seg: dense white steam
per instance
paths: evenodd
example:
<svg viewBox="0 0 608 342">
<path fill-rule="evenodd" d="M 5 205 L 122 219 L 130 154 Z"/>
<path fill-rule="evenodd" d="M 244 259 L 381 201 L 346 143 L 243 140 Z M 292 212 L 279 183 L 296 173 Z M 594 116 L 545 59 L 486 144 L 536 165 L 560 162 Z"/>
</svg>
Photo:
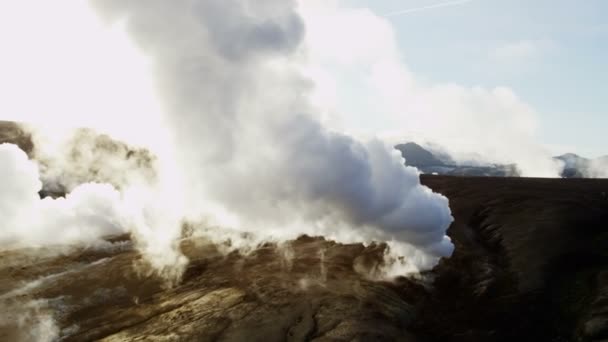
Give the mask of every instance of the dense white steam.
<svg viewBox="0 0 608 342">
<path fill-rule="evenodd" d="M 0 180 L 3 190 L 0 196 L 0 213 L 3 219 L 0 235 L 0 247 L 11 246 L 82 243 L 94 243 L 106 235 L 114 235 L 124 232 L 120 203 L 120 194 L 110 186 L 98 184 L 85 184 L 75 189 L 66 198 L 41 200 L 38 194 L 42 187 L 36 164 L 28 160 L 26 154 L 14 145 L 4 144 L 0 146 Z"/>
<path fill-rule="evenodd" d="M 179 218 L 175 218 L 169 210 L 158 211 L 151 192 L 131 188 L 122 194 L 109 184 L 88 183 L 77 186 L 63 198 L 49 198 L 41 199 L 38 193 L 42 188 L 37 165 L 28 159 L 27 155 L 16 146 L 11 144 L 1 144 L 0 149 L 0 186 L 3 190 L 0 194 L 0 214 L 2 221 L 0 232 L 0 250 L 24 247 L 31 247 L 53 245 L 82 245 L 94 247 L 104 246 L 108 244 L 103 238 L 129 232 L 133 235 L 138 247 L 151 265 L 168 276 L 179 276 L 180 269 L 185 265 L 184 257 L 176 251 L 176 241 L 179 235 L 174 235 L 174 227 L 179 224 Z"/>
<path fill-rule="evenodd" d="M 453 247 L 445 233 L 452 219 L 446 198 L 421 185 L 416 169 L 406 168 L 395 150 L 374 138 L 364 142 L 326 127 L 315 96 L 316 80 L 309 77 L 309 44 L 304 44 L 308 30 L 295 1 L 270 0 L 260 1 L 91 1 L 97 12 L 106 22 L 107 30 L 83 1 L 66 1 L 56 6 L 42 1 L 28 0 L 13 6 L 12 10 L 36 22 L 35 26 L 2 14 L 3 23 L 15 31 L 23 31 L 28 44 L 14 44 L 5 36 L 12 67 L 2 66 L 9 81 L 0 81 L 0 87 L 12 100 L 0 105 L 3 118 L 36 122 L 51 132 L 62 123 L 90 126 L 131 144 L 144 145 L 159 158 L 154 164 L 154 178 L 131 172 L 136 165 L 99 160 L 100 153 L 86 154 L 87 146 L 76 140 L 81 159 L 75 161 L 68 145 L 61 143 L 40 152 L 40 138 L 37 142 L 45 182 L 62 186 L 73 193 L 56 203 L 74 213 L 82 201 L 92 206 L 86 223 L 104 227 L 90 236 L 98 236 L 112 227 L 133 233 L 141 250 L 160 268 L 183 261 L 176 246 L 181 230 L 181 217 L 199 218 L 277 239 L 290 238 L 302 233 L 319 234 L 345 241 L 391 241 L 392 251 L 409 258 L 416 267 L 430 267 L 441 257 L 450 255 Z M 78 185 L 91 180 L 108 182 L 119 187 L 120 192 L 107 185 Z M 30 186 L 28 198 L 35 204 L 38 187 Z M 43 15 L 29 13 L 37 5 Z M 51 49 L 48 40 L 55 40 L 58 47 Z M 94 220 L 98 214 L 106 220 L 100 223 Z M 20 58 L 24 56 L 49 56 L 45 58 Z M 128 224 L 111 220 L 127 218 Z M 82 168 L 81 161 L 94 167 Z M 117 158 L 125 151 L 118 148 Z M 114 165 L 127 168 L 120 172 Z"/>
<path fill-rule="evenodd" d="M 303 233 L 315 233 L 350 241 L 393 240 L 411 244 L 425 251 L 434 259 L 451 254 L 453 246 L 444 233 L 452 220 L 447 199 L 420 185 L 417 171 L 403 166 L 403 161 L 392 148 L 374 140 L 362 143 L 346 135 L 331 131 L 321 125 L 315 107 L 310 103 L 311 81 L 300 75 L 300 46 L 305 33 L 304 24 L 297 11 L 295 2 L 269 0 L 261 3 L 252 1 L 189 1 L 177 2 L 100 1 L 95 3 L 108 18 L 124 22 L 127 31 L 151 59 L 167 116 L 176 138 L 180 163 L 188 176 L 190 212 L 203 211 L 212 216 L 221 208 L 231 219 L 230 223 L 238 228 L 287 237 Z M 203 197 L 208 206 L 201 206 Z"/>
</svg>

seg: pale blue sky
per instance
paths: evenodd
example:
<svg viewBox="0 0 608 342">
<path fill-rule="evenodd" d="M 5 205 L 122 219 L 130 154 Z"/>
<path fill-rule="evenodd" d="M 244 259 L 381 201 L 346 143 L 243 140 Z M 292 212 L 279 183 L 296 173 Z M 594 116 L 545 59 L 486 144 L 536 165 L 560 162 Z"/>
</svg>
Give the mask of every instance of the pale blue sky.
<svg viewBox="0 0 608 342">
<path fill-rule="evenodd" d="M 540 141 L 556 152 L 570 150 L 591 157 L 608 154 L 608 47 L 608 0 L 473 0 L 465 3 L 419 11 L 391 17 L 406 64 L 419 76 L 434 82 L 453 82 L 470 86 L 508 86 L 540 114 Z M 445 3 L 445 0 L 348 0 L 344 2 L 356 7 L 368 7 L 377 14 L 382 14 Z"/>
</svg>

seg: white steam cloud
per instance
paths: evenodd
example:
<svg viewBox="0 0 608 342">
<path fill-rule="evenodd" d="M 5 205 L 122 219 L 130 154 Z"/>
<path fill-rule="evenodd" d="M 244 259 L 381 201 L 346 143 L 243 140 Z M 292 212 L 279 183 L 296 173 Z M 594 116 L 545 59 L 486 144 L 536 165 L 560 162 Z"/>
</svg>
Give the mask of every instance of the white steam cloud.
<svg viewBox="0 0 608 342">
<path fill-rule="evenodd" d="M 0 195 L 0 213 L 3 218 L 3 228 L 0 232 L 0 246 L 5 248 L 9 246 L 17 247 L 52 244 L 91 243 L 98 242 L 102 236 L 124 233 L 122 214 L 120 206 L 121 196 L 115 189 L 108 185 L 96 184 L 86 184 L 78 187 L 64 198 L 54 199 L 49 198 L 41 200 L 38 193 L 42 188 L 39 176 L 37 165 L 29 160 L 24 152 L 14 145 L 3 143 L 0 147 L 1 182 L 3 191 Z"/>
<path fill-rule="evenodd" d="M 364 8 L 350 8 L 341 1 L 301 1 L 300 6 L 307 25 L 307 44 L 310 66 L 306 72 L 315 80 L 316 87 L 313 98 L 323 109 L 324 115 L 332 127 L 365 136 L 381 134 L 386 139 L 396 144 L 405 142 L 409 139 L 421 143 L 433 143 L 444 147 L 457 162 L 467 160 L 472 153 L 478 153 L 486 163 L 517 164 L 522 176 L 559 177 L 563 165 L 552 159 L 551 153 L 537 141 L 538 114 L 531 106 L 523 101 L 510 89 L 502 86 L 490 88 L 478 86 L 468 87 L 453 83 L 433 83 L 416 74 L 404 63 L 405 57 L 399 48 L 395 32 L 389 20 Z"/>
<path fill-rule="evenodd" d="M 149 199 L 149 193 L 132 188 L 122 194 L 109 184 L 90 183 L 79 185 L 63 198 L 48 198 L 41 199 L 38 193 L 42 188 L 37 164 L 28 159 L 27 155 L 15 145 L 3 143 L 0 147 L 0 186 L 3 190 L 0 194 L 0 215 L 3 219 L 0 231 L 0 250 L 4 250 L 27 247 L 83 245 L 90 247 L 102 247 L 110 244 L 102 238 L 127 233 L 133 234 L 138 247 L 151 265 L 168 276 L 177 276 L 185 262 L 184 257 L 177 253 L 174 245 L 178 236 L 171 235 L 172 229 L 163 230 L 164 224 L 171 228 L 176 225 L 169 213 L 159 214 L 157 208 L 153 207 L 154 202 Z"/>
<path fill-rule="evenodd" d="M 447 199 L 421 185 L 416 169 L 406 168 L 397 152 L 376 138 L 361 140 L 326 126 L 326 118 L 317 101 L 318 79 L 310 76 L 310 61 L 316 59 L 310 26 L 316 23 L 301 15 L 297 2 L 280 0 L 138 1 L 128 0 L 90 1 L 107 26 L 102 25 L 86 2 L 72 0 L 54 4 L 43 1 L 28 0 L 1 8 L 2 41 L 7 48 L 7 62 L 0 69 L 7 77 L 0 84 L 9 101 L 0 104 L 2 118 L 39 123 L 51 133 L 62 124 L 90 126 L 128 143 L 148 147 L 158 158 L 152 185 L 133 180 L 129 172 L 99 173 L 92 179 L 118 185 L 119 191 L 109 185 L 78 185 L 88 180 L 87 169 L 62 173 L 55 170 L 70 170 L 76 161 L 58 156 L 67 148 L 60 144 L 57 153 L 40 152 L 44 181 L 62 183 L 71 193 L 63 200 L 38 200 L 39 175 L 32 170 L 12 196 L 23 197 L 5 240 L 17 243 L 53 243 L 62 236 L 74 243 L 88 243 L 109 232 L 130 231 L 144 254 L 158 268 L 184 263 L 177 246 L 183 217 L 208 219 L 212 222 L 275 239 L 287 239 L 303 233 L 320 234 L 343 241 L 389 241 L 394 256 L 406 256 L 409 271 L 433 266 L 440 257 L 450 256 L 454 247 L 445 233 L 452 220 Z M 27 165 L 23 155 L 6 159 L 7 165 Z M 21 32 L 24 43 L 15 44 L 7 32 Z M 23 220 L 33 213 L 40 217 L 40 227 Z M 82 163 L 97 164 L 96 155 L 84 155 Z M 37 229 L 49 233 L 36 237 L 30 233 Z M 39 208 L 53 205 L 53 214 Z M 13 173 L 14 181 L 25 174 Z"/>
<path fill-rule="evenodd" d="M 96 244 L 107 234 L 130 232 L 151 265 L 179 276 L 186 261 L 177 248 L 184 218 L 256 233 L 264 239 L 284 240 L 305 233 L 351 242 L 389 241 L 393 260 L 406 260 L 407 267 L 393 269 L 393 273 L 431 267 L 454 250 L 446 231 L 452 221 L 447 199 L 420 184 L 417 170 L 405 167 L 402 158 L 385 142 L 375 138 L 403 139 L 409 134 L 444 145 L 455 158 L 476 150 L 491 162 L 517 163 L 523 176 L 558 176 L 561 167 L 535 142 L 536 112 L 507 88 L 468 88 L 456 85 L 435 85 L 420 81 L 403 62 L 389 21 L 366 10 L 345 8 L 336 2 L 268 0 L 148 1 L 126 0 L 67 0 L 56 4 L 38 0 L 25 0 L 18 3 L 0 5 L 0 39 L 6 51 L 1 68 L 0 90 L 7 100 L 0 103 L 0 118 L 37 123 L 48 134 L 61 137 L 48 140 L 35 133 L 38 168 L 13 147 L 2 147 L 8 191 L 0 197 L 0 212 L 8 217 L 0 239 L 3 245 L 42 245 L 52 243 Z M 88 126 L 131 144 L 99 150 L 95 138 L 78 136 L 66 141 L 64 126 Z M 69 193 L 64 200 L 38 199 L 42 179 L 45 187 L 59 186 Z M 144 146 L 156 156 L 142 171 L 140 160 L 126 160 L 133 154 L 130 146 Z M 208 234 L 227 236 L 210 228 Z M 17 40 L 8 32 L 19 32 Z"/>
<path fill-rule="evenodd" d="M 452 220 L 447 199 L 422 186 L 416 170 L 404 167 L 403 161 L 392 148 L 376 140 L 362 143 L 348 136 L 323 127 L 309 99 L 313 84 L 299 73 L 305 28 L 294 1 L 187 1 L 170 3 L 163 1 L 95 1 L 99 11 L 110 19 L 123 21 L 128 33 L 151 59 L 169 122 L 176 138 L 180 164 L 187 173 L 189 202 L 195 205 L 190 211 L 202 211 L 200 199 L 203 195 L 209 208 L 220 208 L 231 218 L 230 223 L 238 228 L 287 237 L 303 233 L 318 233 L 344 241 L 394 240 L 412 245 L 428 254 L 433 264 L 438 258 L 451 255 L 453 247 L 445 233 Z"/>
</svg>

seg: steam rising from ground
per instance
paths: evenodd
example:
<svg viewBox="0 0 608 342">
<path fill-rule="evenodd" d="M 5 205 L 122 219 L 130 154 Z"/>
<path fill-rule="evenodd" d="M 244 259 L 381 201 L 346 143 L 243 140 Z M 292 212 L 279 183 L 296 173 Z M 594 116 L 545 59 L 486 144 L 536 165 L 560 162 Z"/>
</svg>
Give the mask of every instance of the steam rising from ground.
<svg viewBox="0 0 608 342">
<path fill-rule="evenodd" d="M 0 250 L 28 247 L 82 245 L 99 248 L 110 244 L 102 238 L 127 233 L 131 233 L 149 263 L 164 275 L 171 276 L 178 276 L 185 263 L 184 258 L 176 252 L 175 242 L 179 236 L 171 235 L 172 229 L 163 230 L 164 225 L 172 227 L 178 224 L 168 212 L 158 213 L 147 193 L 139 193 L 135 187 L 122 194 L 109 184 L 88 183 L 77 186 L 63 198 L 54 199 L 50 198 L 40 199 L 38 192 L 42 190 L 42 186 L 37 165 L 28 159 L 27 155 L 16 146 L 11 144 L 1 144 L 0 149 L 0 181 L 3 190 L 0 196 L 0 215 L 3 219 L 0 235 Z"/>
<path fill-rule="evenodd" d="M 98 184 L 86 184 L 77 188 L 65 198 L 55 200 L 51 199 L 40 200 L 38 193 L 42 188 L 36 164 L 29 161 L 25 153 L 13 145 L 3 144 L 0 148 L 0 158 L 2 186 L 3 190 L 0 202 L 0 212 L 3 218 L 3 227 L 0 237 L 0 245 L 4 247 L 14 245 L 20 247 L 34 245 L 84 243 L 91 243 L 105 235 L 113 235 L 123 233 L 121 209 L 118 204 L 120 200 L 120 194 L 110 186 Z"/>
<path fill-rule="evenodd" d="M 86 209 L 93 227 L 101 223 L 92 219 L 96 214 L 111 221 L 98 230 L 71 234 L 74 242 L 90 242 L 112 229 L 131 232 L 137 239 L 141 250 L 163 267 L 179 259 L 175 241 L 180 237 L 182 218 L 261 235 L 255 241 L 267 239 L 284 240 L 305 233 L 346 241 L 390 241 L 393 253 L 410 256 L 416 267 L 430 267 L 441 257 L 451 255 L 453 246 L 444 233 L 452 220 L 447 199 L 420 185 L 417 170 L 404 167 L 402 158 L 388 144 L 375 138 L 358 139 L 352 135 L 402 137 L 409 131 L 443 144 L 455 158 L 474 148 L 492 162 L 517 162 L 523 176 L 557 176 L 560 166 L 534 141 L 535 111 L 507 88 L 467 88 L 456 85 L 433 85 L 421 81 L 404 65 L 390 24 L 367 10 L 346 8 L 335 1 L 327 3 L 270 0 L 188 1 L 66 1 L 59 4 L 26 0 L 0 11 L 7 63 L 1 65 L 0 91 L 9 95 L 0 106 L 2 118 L 43 124 L 45 134 L 55 133 L 55 138 L 34 132 L 40 176 L 32 171 L 22 189 L 24 208 L 54 206 L 51 212 L 78 211 L 81 205 Z M 66 199 L 38 201 L 39 177 L 46 188 L 70 191 Z M 44 233 L 33 238 L 13 226 L 11 241 L 43 243 Z M 67 123 L 71 126 L 90 126 L 113 137 L 93 137 L 90 132 L 58 129 Z M 14 43 L 8 32 L 20 32 L 24 42 Z M 112 144 L 112 138 L 126 141 L 129 145 Z M 173 256 L 162 262 L 165 248 Z M 206 230 L 221 237 L 234 235 Z M 49 235 L 49 243 L 64 239 Z M 136 154 L 145 146 L 151 153 Z M 53 37 L 53 49 L 45 37 Z M 107 184 L 83 184 L 93 181 Z"/>
<path fill-rule="evenodd" d="M 129 231 L 134 235 L 140 249 L 158 267 L 182 263 L 175 243 L 181 234 L 181 218 L 186 217 L 282 240 L 304 233 L 320 234 L 343 241 L 391 241 L 393 256 L 413 256 L 406 261 L 409 271 L 432 266 L 440 257 L 450 256 L 453 246 L 445 233 L 452 219 L 446 198 L 421 186 L 416 169 L 406 168 L 397 152 L 379 140 L 360 141 L 348 135 L 326 128 L 313 97 L 315 83 L 303 74 L 307 61 L 305 24 L 294 1 L 92 1 L 110 29 L 106 29 L 82 1 L 68 1 L 56 6 L 39 1 L 28 0 L 11 8 L 29 18 L 29 9 L 39 5 L 47 11 L 31 25 L 6 18 L 13 31 L 23 30 L 28 44 L 9 46 L 9 82 L 0 83 L 0 88 L 20 101 L 8 101 L 1 109 L 10 118 L 58 126 L 60 122 L 91 126 L 120 139 L 149 148 L 157 157 L 154 176 L 145 176 L 145 183 L 128 173 L 136 166 L 127 164 L 125 171 L 103 174 L 98 167 L 82 170 L 75 167 L 78 159 L 59 157 L 71 144 L 36 144 L 60 147 L 37 152 L 46 182 L 62 184 L 70 193 L 65 200 L 37 200 L 36 194 L 40 187 L 38 174 L 30 169 L 28 183 L 18 190 L 26 210 L 41 210 L 42 203 L 77 215 L 55 219 L 41 215 L 43 223 L 67 222 L 69 242 L 89 242 L 108 232 Z M 44 56 L 49 48 L 38 37 L 55 37 L 60 43 L 45 59 L 19 59 L 23 56 Z M 24 226 L 13 225 L 11 239 L 25 243 L 32 238 Z M 23 82 L 19 74 L 29 75 L 28 68 L 40 69 L 43 83 Z M 120 192 L 110 185 L 78 185 L 88 179 L 87 173 L 94 174 L 91 180 L 107 182 L 120 188 Z M 81 154 L 81 161 L 95 166 L 96 158 Z M 94 227 L 84 231 L 81 220 Z M 55 229 L 41 226 L 37 229 L 51 232 Z M 49 235 L 49 243 L 60 239 Z M 24 164 L 22 154 L 16 164 Z M 109 57 L 100 61 L 99 54 Z"/>
<path fill-rule="evenodd" d="M 58 328 L 45 300 L 33 300 L 26 303 L 9 303 L 3 302 L 3 308 L 4 312 L 0 315 L 0 327 L 17 325 L 19 329 L 15 329 L 15 334 L 7 337 L 15 341 L 50 342 L 57 341 L 60 335 L 60 329 Z"/>
<path fill-rule="evenodd" d="M 231 220 L 214 217 L 222 224 L 290 239 L 301 233 L 315 233 L 345 241 L 394 240 L 414 245 L 428 253 L 431 259 L 451 255 L 453 246 L 444 233 L 452 220 L 446 199 L 420 185 L 416 169 L 405 168 L 397 152 L 377 140 L 362 143 L 346 135 L 329 130 L 321 125 L 315 109 L 309 100 L 313 84 L 301 75 L 300 47 L 305 33 L 304 23 L 296 10 L 296 2 L 268 0 L 262 3 L 250 1 L 187 1 L 176 3 L 157 1 L 146 2 L 100 1 L 95 3 L 109 20 L 121 20 L 135 41 L 151 59 L 167 115 L 179 147 L 178 158 L 187 173 L 189 192 L 190 213 L 200 211 L 200 198 L 203 193 L 210 208 L 220 208 Z"/>
<path fill-rule="evenodd" d="M 24 0 L 10 5 L 0 4 L 0 38 L 6 53 L 0 67 L 0 90 L 7 100 L 0 103 L 0 118 L 34 122 L 35 163 L 14 145 L 0 145 L 0 218 L 0 250 L 55 244 L 100 247 L 106 245 L 105 236 L 130 232 L 141 255 L 162 275 L 178 280 L 187 263 L 178 246 L 185 218 L 215 243 L 230 240 L 234 248 L 246 248 L 268 240 L 283 241 L 303 234 L 320 235 L 343 242 L 388 241 L 389 250 L 382 276 L 394 276 L 429 268 L 454 251 L 446 231 L 453 219 L 446 198 L 421 185 L 417 170 L 404 166 L 403 160 L 391 145 L 375 138 L 359 139 L 343 132 L 358 130 L 347 121 L 350 109 L 333 100 L 330 69 L 351 68 L 371 71 L 369 94 L 375 105 L 366 115 L 388 113 L 377 118 L 395 127 L 418 126 L 421 117 L 435 117 L 443 129 L 467 117 L 471 135 L 489 126 L 485 138 L 497 136 L 514 146 L 514 151 L 534 151 L 531 136 L 534 129 L 533 111 L 507 89 L 467 89 L 457 86 L 427 86 L 420 84 L 401 63 L 389 26 L 366 11 L 352 11 L 329 5 L 330 12 L 316 13 L 317 8 L 287 0 L 138 1 L 134 0 L 48 1 Z M 374 44 L 363 40 L 342 51 L 331 50 L 318 28 L 328 13 L 339 21 L 323 27 L 340 27 L 346 32 L 360 25 L 368 28 Z M 524 175 L 553 175 L 555 166 L 537 158 L 542 152 L 525 153 Z M 38 192 L 43 188 L 68 192 L 64 199 L 39 198 Z M 50 319 L 40 326 L 39 336 L 55 336 L 57 332 Z M 61 127 L 91 126 L 108 137 Z M 493 121 L 507 114 L 517 116 L 505 126 Z M 491 116 L 484 118 L 473 112 L 480 108 Z M 9 32 L 20 32 L 23 41 L 13 38 Z M 407 108 L 406 120 L 396 114 Z M 497 146 L 488 138 L 488 151 Z M 345 42 L 340 35 L 333 42 Z"/>
</svg>

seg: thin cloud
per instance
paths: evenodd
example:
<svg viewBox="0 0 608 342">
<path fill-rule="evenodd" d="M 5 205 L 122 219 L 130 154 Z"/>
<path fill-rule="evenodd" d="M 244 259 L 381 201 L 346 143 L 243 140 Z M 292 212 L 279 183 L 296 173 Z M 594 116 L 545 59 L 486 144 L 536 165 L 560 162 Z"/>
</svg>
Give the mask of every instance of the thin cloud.
<svg viewBox="0 0 608 342">
<path fill-rule="evenodd" d="M 474 0 L 459 0 L 455 1 L 451 1 L 434 4 L 420 7 L 412 8 L 401 10 L 396 11 L 385 14 L 384 16 L 389 17 L 405 15 L 412 13 L 430 10 L 445 7 L 455 6 L 462 5 L 472 2 Z"/>
<path fill-rule="evenodd" d="M 529 62 L 537 60 L 544 55 L 553 51 L 557 48 L 557 44 L 553 40 L 543 39 L 531 40 L 521 40 L 502 43 L 492 48 L 489 53 L 490 58 L 495 62 L 504 63 L 516 63 Z"/>
</svg>

